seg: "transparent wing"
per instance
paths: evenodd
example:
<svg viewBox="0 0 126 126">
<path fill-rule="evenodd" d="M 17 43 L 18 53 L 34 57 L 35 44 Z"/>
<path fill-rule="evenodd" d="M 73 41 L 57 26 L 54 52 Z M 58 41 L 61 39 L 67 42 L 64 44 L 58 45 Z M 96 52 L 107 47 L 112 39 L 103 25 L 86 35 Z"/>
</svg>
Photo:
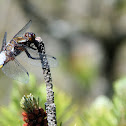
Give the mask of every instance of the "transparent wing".
<svg viewBox="0 0 126 126">
<path fill-rule="evenodd" d="M 47 61 L 50 67 L 55 67 L 59 64 L 58 63 L 55 57 L 52 56 L 47 54 L 43 55 L 41 53 L 42 57 L 45 57 L 45 59 L 46 60 L 42 61 L 41 66 L 46 67 L 45 65 Z M 41 62 L 41 59 L 40 60 Z"/>
<path fill-rule="evenodd" d="M 55 57 L 51 56 L 52 55 L 44 54 L 46 55 L 41 54 L 43 58 L 44 57 L 45 57 L 48 59 L 46 60 L 41 63 L 41 59 L 38 52 L 36 51 L 38 50 L 32 50 L 34 49 L 27 48 L 27 49 L 29 53 L 32 57 L 36 58 L 37 59 L 33 59 L 26 57 L 28 56 L 23 56 L 23 60 L 24 60 L 30 64 L 32 65 L 41 67 L 42 65 L 44 68 L 44 64 L 48 61 L 49 66 L 51 67 L 55 67 L 59 64 L 58 63 Z"/>
<path fill-rule="evenodd" d="M 32 22 L 31 19 L 20 31 L 12 38 L 20 37 L 24 36 L 23 35 L 30 26 Z"/>
<path fill-rule="evenodd" d="M 48 62 L 50 67 L 57 67 L 58 66 L 58 62 L 56 58 L 50 55 L 46 55 Z"/>
<path fill-rule="evenodd" d="M 5 32 L 2 44 L 1 52 L 6 44 L 7 32 Z"/>
<path fill-rule="evenodd" d="M 15 59 L 16 60 L 10 61 L 4 65 L 2 69 L 5 74 L 9 77 L 15 80 L 19 81 L 23 83 L 28 83 L 29 81 L 29 75 L 25 68 Z"/>
</svg>

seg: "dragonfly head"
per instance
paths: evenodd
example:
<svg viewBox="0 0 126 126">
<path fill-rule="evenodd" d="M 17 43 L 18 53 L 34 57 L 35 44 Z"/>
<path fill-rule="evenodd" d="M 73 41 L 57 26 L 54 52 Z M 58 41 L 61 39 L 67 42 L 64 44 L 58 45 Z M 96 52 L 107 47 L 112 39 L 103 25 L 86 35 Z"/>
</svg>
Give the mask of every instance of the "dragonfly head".
<svg viewBox="0 0 126 126">
<path fill-rule="evenodd" d="M 4 51 L 3 50 L 0 54 L 0 68 L 2 68 L 6 59 L 6 56 Z"/>
<path fill-rule="evenodd" d="M 30 32 L 26 32 L 25 34 L 25 38 L 30 41 L 34 41 L 36 36 L 35 35 L 34 33 Z"/>
</svg>

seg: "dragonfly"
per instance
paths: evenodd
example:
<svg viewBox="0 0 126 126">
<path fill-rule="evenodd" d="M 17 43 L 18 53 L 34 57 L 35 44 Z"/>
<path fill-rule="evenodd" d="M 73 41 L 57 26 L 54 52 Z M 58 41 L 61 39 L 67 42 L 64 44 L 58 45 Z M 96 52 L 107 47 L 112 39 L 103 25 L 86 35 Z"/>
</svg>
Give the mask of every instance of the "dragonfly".
<svg viewBox="0 0 126 126">
<path fill-rule="evenodd" d="M 7 36 L 7 32 L 5 32 L 2 44 L 2 46 L 0 54 L 0 67 L 4 73 L 4 74 L 13 79 L 19 81 L 23 83 L 28 83 L 29 81 L 29 74 L 27 70 L 21 64 L 17 59 L 18 56 L 23 52 L 25 52 L 26 55 L 20 60 L 24 60 L 29 63 L 35 66 L 37 66 L 48 67 L 44 65 L 46 61 L 49 65 L 51 67 L 56 67 L 58 63 L 55 57 L 52 56 L 47 54 L 42 54 L 41 53 L 41 50 L 38 50 L 38 46 L 42 40 L 41 37 L 36 37 L 36 35 L 34 33 L 30 32 L 26 32 L 27 30 L 30 26 L 32 22 L 31 19 L 8 43 L 6 42 Z M 41 54 L 41 56 L 46 57 L 47 60 L 44 61 L 41 59 L 40 54 Z"/>
</svg>

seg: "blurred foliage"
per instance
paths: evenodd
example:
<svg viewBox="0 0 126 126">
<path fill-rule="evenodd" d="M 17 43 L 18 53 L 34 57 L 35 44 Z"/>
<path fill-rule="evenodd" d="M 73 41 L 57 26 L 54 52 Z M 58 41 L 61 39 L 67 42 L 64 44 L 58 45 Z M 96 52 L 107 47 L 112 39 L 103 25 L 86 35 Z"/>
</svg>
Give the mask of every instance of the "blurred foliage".
<svg viewBox="0 0 126 126">
<path fill-rule="evenodd" d="M 27 95 L 31 93 L 37 98 L 39 97 L 39 103 L 40 107 L 45 108 L 44 104 L 46 101 L 46 88 L 44 84 L 37 85 L 36 82 L 35 78 L 36 77 L 32 76 L 31 77 L 29 84 L 22 84 L 18 82 L 15 81 L 14 83 L 12 92 L 11 97 L 11 101 L 9 105 L 7 106 L 1 106 L 0 111 L 0 126 L 21 126 L 24 122 L 23 123 L 23 118 L 21 114 L 22 112 L 22 110 L 20 106 L 20 101 L 23 95 Z M 76 110 L 76 106 L 73 105 L 71 106 L 72 99 L 63 92 L 56 89 L 54 89 L 55 95 L 55 102 L 57 109 L 56 107 L 57 115 L 58 125 L 62 125 L 59 123 L 69 121 L 72 116 L 71 116 Z"/>
<path fill-rule="evenodd" d="M 86 108 L 82 105 L 72 104 L 72 98 L 63 92 L 58 90 L 59 89 L 54 88 L 55 96 L 55 100 L 57 117 L 58 125 L 61 125 L 61 121 L 63 126 L 68 126 L 66 125 L 73 126 L 121 126 L 125 126 L 126 124 L 126 91 L 125 93 L 126 87 L 126 78 L 124 78 L 114 83 L 114 90 L 115 92 L 113 96 L 112 100 L 111 100 L 105 96 L 99 96 L 92 104 L 89 108 Z M 14 82 L 14 87 L 11 96 L 11 101 L 9 105 L 9 106 L 4 107 L 6 106 L 0 108 L 1 115 L 0 116 L 0 122 L 1 126 L 15 126 L 20 125 L 20 126 L 24 123 L 23 122 L 21 114 L 22 110 L 20 106 L 20 102 L 21 98 L 24 94 L 29 94 L 31 91 L 35 97 L 39 97 L 40 99 L 40 106 L 44 108 L 44 104 L 46 101 L 46 88 L 44 84 L 37 85 L 34 76 L 32 76 L 30 81 L 28 85 L 19 84 L 18 82 Z"/>
<path fill-rule="evenodd" d="M 114 94 L 112 100 L 111 100 L 105 96 L 99 96 L 93 103 L 90 107 L 91 108 L 85 109 L 83 110 L 83 114 L 82 114 L 75 120 L 74 125 L 76 122 L 77 126 L 83 126 L 81 125 L 88 126 L 125 126 L 126 124 L 126 78 L 123 78 L 114 83 Z"/>
</svg>

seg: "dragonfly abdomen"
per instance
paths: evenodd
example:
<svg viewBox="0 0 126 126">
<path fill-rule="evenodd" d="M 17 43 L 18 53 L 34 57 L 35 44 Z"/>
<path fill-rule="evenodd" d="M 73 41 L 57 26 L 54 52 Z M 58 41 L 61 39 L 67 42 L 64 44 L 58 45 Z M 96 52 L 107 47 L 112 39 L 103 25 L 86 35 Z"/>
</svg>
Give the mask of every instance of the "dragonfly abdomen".
<svg viewBox="0 0 126 126">
<path fill-rule="evenodd" d="M 4 52 L 3 50 L 0 54 L 0 66 L 3 65 L 6 60 L 5 50 Z"/>
</svg>

